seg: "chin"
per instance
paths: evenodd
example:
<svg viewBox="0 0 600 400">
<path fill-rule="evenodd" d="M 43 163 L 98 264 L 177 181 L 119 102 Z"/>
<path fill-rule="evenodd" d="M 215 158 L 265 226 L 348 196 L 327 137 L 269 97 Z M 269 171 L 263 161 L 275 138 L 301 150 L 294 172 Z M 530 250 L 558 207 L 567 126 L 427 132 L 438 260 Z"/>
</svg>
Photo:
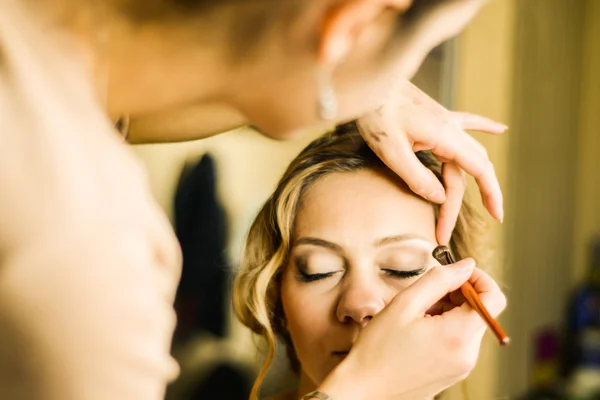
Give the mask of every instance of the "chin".
<svg viewBox="0 0 600 400">
<path fill-rule="evenodd" d="M 329 127 L 327 125 L 323 126 L 301 127 L 284 127 L 262 126 L 253 125 L 252 128 L 264 135 L 272 139 L 280 141 L 288 141 L 301 139 L 309 134 L 316 133 L 320 134 L 325 132 Z"/>
<path fill-rule="evenodd" d="M 266 113 L 251 115 L 248 116 L 248 120 L 251 121 L 253 128 L 264 135 L 275 140 L 283 141 L 300 139 L 310 134 L 321 134 L 335 125 L 335 122 L 319 120 L 310 115 L 305 115 L 299 111 L 297 113 L 279 112 L 276 108 L 271 107 L 271 112 L 267 114 Z"/>
<path fill-rule="evenodd" d="M 299 139 L 305 136 L 307 130 L 297 130 L 275 131 L 265 131 L 260 129 L 256 129 L 261 133 L 266 136 L 272 139 L 279 141 L 290 141 Z"/>
</svg>

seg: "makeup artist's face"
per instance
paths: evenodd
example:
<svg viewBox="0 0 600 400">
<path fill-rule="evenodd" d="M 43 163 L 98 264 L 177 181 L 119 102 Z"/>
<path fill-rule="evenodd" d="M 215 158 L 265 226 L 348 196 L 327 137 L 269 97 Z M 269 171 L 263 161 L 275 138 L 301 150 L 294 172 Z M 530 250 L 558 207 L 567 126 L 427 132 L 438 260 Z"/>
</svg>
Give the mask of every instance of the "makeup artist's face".
<svg viewBox="0 0 600 400">
<path fill-rule="evenodd" d="M 317 181 L 306 193 L 296 219 L 290 262 L 285 268 L 282 281 L 281 296 L 289 333 L 301 364 L 303 376 L 318 385 L 343 358 L 351 348 L 361 329 L 390 302 L 393 297 L 416 281 L 424 272 L 437 263 L 430 255 L 435 245 L 435 218 L 432 206 L 414 195 L 398 181 L 389 178 L 381 173 L 366 170 L 358 172 L 330 174 Z"/>
</svg>

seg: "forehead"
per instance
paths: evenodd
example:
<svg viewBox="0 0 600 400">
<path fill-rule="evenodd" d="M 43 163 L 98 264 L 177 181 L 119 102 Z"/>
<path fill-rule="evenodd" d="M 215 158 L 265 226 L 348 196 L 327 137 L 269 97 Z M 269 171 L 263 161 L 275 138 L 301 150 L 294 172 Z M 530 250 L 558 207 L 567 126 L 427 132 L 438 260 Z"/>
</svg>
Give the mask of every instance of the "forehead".
<svg viewBox="0 0 600 400">
<path fill-rule="evenodd" d="M 433 206 L 411 192 L 401 180 L 378 171 L 370 170 L 362 170 L 355 172 L 342 172 L 329 174 L 316 181 L 305 193 L 297 215 L 294 227 L 294 237 L 311 236 L 336 242 L 370 242 L 384 237 L 402 234 L 417 234 L 435 243 L 435 218 Z"/>
</svg>

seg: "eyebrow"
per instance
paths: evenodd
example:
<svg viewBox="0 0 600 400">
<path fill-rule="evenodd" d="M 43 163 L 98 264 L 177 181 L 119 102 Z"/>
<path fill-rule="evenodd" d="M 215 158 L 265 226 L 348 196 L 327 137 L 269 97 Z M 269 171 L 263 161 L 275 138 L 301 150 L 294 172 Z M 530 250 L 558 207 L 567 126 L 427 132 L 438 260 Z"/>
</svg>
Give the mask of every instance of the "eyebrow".
<svg viewBox="0 0 600 400">
<path fill-rule="evenodd" d="M 342 247 L 335 243 L 326 240 L 313 237 L 302 237 L 295 241 L 292 247 L 295 247 L 303 245 L 310 245 L 322 247 L 332 250 L 338 253 L 342 253 L 343 251 Z M 401 234 L 396 236 L 385 237 L 377 240 L 374 244 L 375 247 L 380 247 L 391 244 L 400 242 L 416 240 L 431 243 L 430 241 L 422 236 L 415 234 Z"/>
<path fill-rule="evenodd" d="M 338 253 L 342 253 L 342 247 L 335 243 L 325 240 L 317 238 L 311 237 L 302 237 L 295 241 L 292 247 L 295 247 L 303 245 L 310 245 L 322 247 L 332 250 Z"/>
<path fill-rule="evenodd" d="M 402 234 L 384 238 L 380 239 L 375 242 L 375 246 L 378 247 L 394 243 L 417 240 L 418 241 L 423 241 L 428 243 L 432 243 L 424 237 L 417 234 L 408 234 Z"/>
</svg>

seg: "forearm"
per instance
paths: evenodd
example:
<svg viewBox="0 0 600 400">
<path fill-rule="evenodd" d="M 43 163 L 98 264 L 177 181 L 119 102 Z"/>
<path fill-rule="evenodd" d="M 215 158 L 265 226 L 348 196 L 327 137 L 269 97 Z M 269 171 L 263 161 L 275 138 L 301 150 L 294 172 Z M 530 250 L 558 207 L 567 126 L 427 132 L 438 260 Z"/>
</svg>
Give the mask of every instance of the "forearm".
<svg viewBox="0 0 600 400">
<path fill-rule="evenodd" d="M 17 9 L 6 7 L 0 14 L 0 230 L 0 397 L 12 399 L 87 400 L 161 399 L 167 383 L 176 373 L 176 367 L 168 354 L 175 319 L 171 305 L 179 276 L 180 256 L 169 224 L 152 199 L 143 170 L 114 132 L 98 105 L 89 78 L 75 54 L 71 57 L 60 44 L 50 41 L 63 36 L 37 29 Z M 20 2 L 5 3 L 17 7 Z"/>
<path fill-rule="evenodd" d="M 150 243 L 140 231 L 107 227 L 68 232 L 57 232 L 56 239 L 37 244 L 2 261 L 0 280 L 0 391 L 5 398 L 41 398 L 51 400 L 162 399 L 167 382 L 175 376 L 177 368 L 169 356 L 169 346 L 175 319 L 170 302 L 172 298 L 176 280 L 158 264 Z"/>
</svg>

